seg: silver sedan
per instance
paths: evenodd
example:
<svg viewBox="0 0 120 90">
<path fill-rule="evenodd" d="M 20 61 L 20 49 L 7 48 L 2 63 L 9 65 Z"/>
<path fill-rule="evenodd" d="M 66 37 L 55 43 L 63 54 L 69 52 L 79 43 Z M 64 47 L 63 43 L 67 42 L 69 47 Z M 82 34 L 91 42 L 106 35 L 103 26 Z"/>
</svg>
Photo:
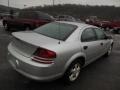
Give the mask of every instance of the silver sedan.
<svg viewBox="0 0 120 90">
<path fill-rule="evenodd" d="M 7 57 L 10 63 L 14 69 L 23 75 L 35 80 L 47 81 L 50 80 L 56 79 L 62 77 L 64 77 L 65 81 L 69 82 L 73 82 L 77 80 L 79 76 L 82 67 L 86 66 L 100 57 L 104 55 L 108 56 L 111 52 L 113 45 L 113 40 L 111 36 L 107 36 L 100 28 L 93 26 L 81 23 L 71 22 L 59 21 L 61 22 L 53 22 L 42 26 L 38 28 L 33 31 L 15 32 L 11 34 L 15 37 L 12 41 L 8 46 L 8 53 Z"/>
</svg>

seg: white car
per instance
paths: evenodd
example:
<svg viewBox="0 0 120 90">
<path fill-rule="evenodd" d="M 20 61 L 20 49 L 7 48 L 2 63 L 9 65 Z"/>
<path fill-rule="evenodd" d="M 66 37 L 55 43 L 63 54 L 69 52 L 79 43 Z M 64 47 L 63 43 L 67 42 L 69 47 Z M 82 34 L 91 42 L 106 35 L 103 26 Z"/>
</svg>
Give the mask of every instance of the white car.
<svg viewBox="0 0 120 90">
<path fill-rule="evenodd" d="M 59 22 L 53 22 L 42 26 L 34 30 L 35 31 L 17 32 L 13 33 L 14 38 L 8 47 L 8 59 L 10 63 L 16 71 L 17 71 L 25 76 L 35 80 L 39 80 L 43 81 L 52 80 L 63 76 L 65 80 L 69 82 L 73 82 L 78 79 L 80 72 L 81 68 L 85 66 L 94 61 L 100 57 L 104 55 L 110 55 L 113 45 L 113 39 L 109 36 L 106 35 L 100 28 L 93 26 L 81 23 L 71 22 L 66 22 L 63 21 Z"/>
</svg>

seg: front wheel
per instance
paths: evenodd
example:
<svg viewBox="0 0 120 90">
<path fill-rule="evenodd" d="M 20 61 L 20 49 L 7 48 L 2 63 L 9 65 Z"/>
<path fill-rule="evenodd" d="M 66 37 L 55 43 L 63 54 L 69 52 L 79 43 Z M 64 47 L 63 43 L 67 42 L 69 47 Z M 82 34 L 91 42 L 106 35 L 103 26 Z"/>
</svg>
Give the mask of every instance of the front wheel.
<svg viewBox="0 0 120 90">
<path fill-rule="evenodd" d="M 109 56 L 111 54 L 112 50 L 112 45 L 111 45 L 108 50 L 106 54 L 105 55 L 105 56 Z"/>
<path fill-rule="evenodd" d="M 118 34 L 120 34 L 120 28 L 118 31 Z"/>
<path fill-rule="evenodd" d="M 77 80 L 79 76 L 81 68 L 81 64 L 80 63 L 76 61 L 77 62 L 73 62 L 70 66 L 66 72 L 64 76 L 64 78 L 67 83 L 71 83 Z"/>
</svg>

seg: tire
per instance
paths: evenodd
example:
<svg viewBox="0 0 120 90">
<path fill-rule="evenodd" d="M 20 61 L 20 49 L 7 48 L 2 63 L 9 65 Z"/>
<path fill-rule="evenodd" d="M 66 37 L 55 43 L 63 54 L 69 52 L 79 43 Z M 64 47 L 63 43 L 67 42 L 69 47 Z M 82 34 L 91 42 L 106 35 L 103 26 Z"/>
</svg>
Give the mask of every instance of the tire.
<svg viewBox="0 0 120 90">
<path fill-rule="evenodd" d="M 105 55 L 106 57 L 110 55 L 112 51 L 113 46 L 111 45 L 108 50 L 106 54 L 105 52 Z"/>
<path fill-rule="evenodd" d="M 114 29 L 114 33 L 116 34 L 120 34 L 120 29 Z"/>
<path fill-rule="evenodd" d="M 113 30 L 113 33 L 116 34 L 118 33 L 117 30 Z"/>
<path fill-rule="evenodd" d="M 24 30 L 26 31 L 30 31 L 31 29 L 29 25 L 28 25 L 26 26 L 25 26 Z"/>
<path fill-rule="evenodd" d="M 11 30 L 10 29 L 10 26 L 9 28 L 8 24 L 5 24 L 4 26 L 4 30 L 7 31 Z"/>
<path fill-rule="evenodd" d="M 80 62 L 76 61 L 74 61 L 69 67 L 65 73 L 63 78 L 64 78 L 65 83 L 71 83 L 76 81 L 79 77 L 81 69 L 81 65 Z"/>
<path fill-rule="evenodd" d="M 120 34 L 120 28 L 118 31 L 118 34 Z"/>
</svg>

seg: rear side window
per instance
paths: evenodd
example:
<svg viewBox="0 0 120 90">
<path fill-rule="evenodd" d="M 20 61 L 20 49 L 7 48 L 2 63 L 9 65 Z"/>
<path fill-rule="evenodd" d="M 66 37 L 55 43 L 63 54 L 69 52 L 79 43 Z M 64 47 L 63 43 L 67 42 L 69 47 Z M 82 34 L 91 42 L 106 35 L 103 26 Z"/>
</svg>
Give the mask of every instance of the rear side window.
<svg viewBox="0 0 120 90">
<path fill-rule="evenodd" d="M 93 28 L 88 28 L 84 30 L 81 37 L 81 41 L 84 42 L 88 42 L 97 40 L 97 38 L 95 32 Z"/>
<path fill-rule="evenodd" d="M 20 18 L 31 19 L 38 19 L 38 16 L 36 12 L 24 11 L 22 11 L 20 12 L 18 17 Z"/>
<path fill-rule="evenodd" d="M 39 18 L 40 19 L 52 21 L 54 19 L 51 15 L 45 14 L 47 13 L 38 12 Z"/>
<path fill-rule="evenodd" d="M 102 29 L 97 28 L 93 29 L 95 30 L 97 37 L 98 40 L 102 40 L 106 38 L 106 36 L 104 32 L 105 31 L 100 30 Z"/>
<path fill-rule="evenodd" d="M 64 41 L 74 32 L 77 27 L 78 26 L 63 23 L 53 22 L 48 24 L 47 24 L 40 27 L 36 29 L 35 28 L 35 32 L 46 36 L 49 37 L 60 40 Z"/>
<path fill-rule="evenodd" d="M 21 11 L 18 16 L 20 18 L 27 18 L 27 14 L 22 11 Z M 29 14 L 29 13 L 28 12 L 28 14 Z"/>
</svg>

